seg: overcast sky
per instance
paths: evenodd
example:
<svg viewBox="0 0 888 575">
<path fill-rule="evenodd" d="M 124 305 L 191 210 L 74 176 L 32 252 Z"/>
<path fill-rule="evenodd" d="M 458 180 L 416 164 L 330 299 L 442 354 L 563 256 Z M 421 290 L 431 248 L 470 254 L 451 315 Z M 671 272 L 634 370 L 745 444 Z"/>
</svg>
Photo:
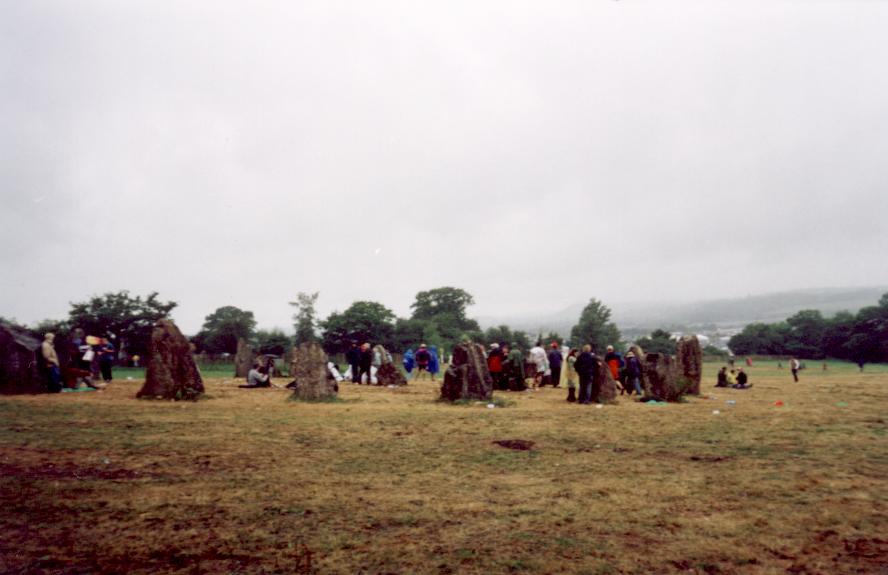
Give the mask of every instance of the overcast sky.
<svg viewBox="0 0 888 575">
<path fill-rule="evenodd" d="M 205 315 L 226 304 L 254 311 L 261 327 L 289 326 L 292 301 L 298 291 L 319 291 L 321 316 L 361 299 L 376 300 L 406 316 L 416 291 L 450 284 L 475 294 L 474 315 L 519 315 L 557 309 L 594 297 L 612 302 L 708 299 L 805 287 L 888 285 L 888 2 L 595 0 L 547 2 L 320 2 L 9 0 L 0 5 L 0 314 L 27 323 L 67 316 L 69 302 L 124 288 L 141 295 L 154 290 L 180 304 L 174 315 L 186 332 L 197 332 Z"/>
</svg>

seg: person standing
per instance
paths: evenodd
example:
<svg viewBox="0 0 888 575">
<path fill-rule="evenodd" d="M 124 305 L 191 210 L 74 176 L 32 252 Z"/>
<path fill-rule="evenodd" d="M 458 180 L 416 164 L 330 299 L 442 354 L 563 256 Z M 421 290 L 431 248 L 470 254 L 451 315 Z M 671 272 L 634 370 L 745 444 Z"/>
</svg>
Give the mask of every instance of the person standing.
<svg viewBox="0 0 888 575">
<path fill-rule="evenodd" d="M 553 341 L 550 346 L 550 350 L 547 356 L 549 367 L 551 371 L 551 383 L 554 388 L 559 388 L 561 381 L 561 374 L 563 362 L 563 356 L 558 343 Z"/>
<path fill-rule="evenodd" d="M 575 366 L 579 379 L 579 404 L 583 405 L 587 405 L 591 403 L 591 394 L 594 375 L 597 370 L 597 364 L 596 359 L 593 354 L 591 345 L 587 344 L 582 347 L 582 351 L 579 355 L 576 361 Z"/>
<path fill-rule="evenodd" d="M 577 359 L 578 350 L 572 348 L 569 352 L 567 357 L 564 361 L 563 368 L 561 372 L 561 381 L 565 384 L 568 389 L 568 394 L 567 401 L 572 403 L 577 401 L 576 392 L 578 381 L 578 375 L 575 367 L 575 363 Z"/>
<path fill-rule="evenodd" d="M 620 381 L 620 370 L 624 364 L 623 360 L 620 354 L 616 352 L 612 345 L 608 345 L 606 354 L 604 360 L 608 367 L 615 382 L 616 381 Z"/>
<path fill-rule="evenodd" d="M 423 372 L 428 373 L 430 359 L 432 358 L 426 344 L 422 343 L 419 347 L 418 351 L 415 353 L 415 357 L 417 373 L 417 381 L 419 381 Z"/>
<path fill-rule="evenodd" d="M 494 387 L 499 390 L 506 389 L 503 385 L 503 363 L 504 357 L 503 352 L 500 348 L 499 344 L 494 343 L 490 345 L 490 351 L 488 352 L 487 361 L 489 371 L 494 384 Z"/>
<path fill-rule="evenodd" d="M 112 380 L 112 368 L 114 359 L 115 351 L 113 344 L 106 340 L 101 345 L 99 349 L 99 362 L 100 370 L 104 383 L 110 383 Z"/>
<path fill-rule="evenodd" d="M 538 340 L 536 344 L 529 352 L 531 361 L 535 367 L 534 380 L 534 388 L 542 387 L 544 376 L 548 368 L 548 362 L 546 353 L 542 346 L 542 342 Z"/>
<path fill-rule="evenodd" d="M 61 391 L 61 370 L 59 360 L 54 345 L 55 334 L 47 332 L 41 345 L 41 357 L 46 366 L 48 379 L 47 384 L 48 390 L 53 393 Z"/>
<path fill-rule="evenodd" d="M 440 370 L 440 362 L 438 354 L 437 347 L 433 345 L 429 348 L 429 357 L 428 370 L 433 382 L 435 381 L 436 375 Z"/>
<path fill-rule="evenodd" d="M 361 350 L 356 341 L 352 341 L 349 349 L 346 353 L 346 359 L 351 369 L 352 381 L 354 383 L 360 384 L 360 374 Z"/>
<path fill-rule="evenodd" d="M 402 361 L 406 374 L 406 380 L 411 380 L 412 372 L 415 366 L 415 359 L 413 350 L 410 347 L 405 353 Z"/>
<path fill-rule="evenodd" d="M 374 354 L 371 348 L 371 345 L 368 341 L 361 345 L 359 368 L 358 384 L 362 384 L 365 373 L 367 378 L 366 383 L 368 385 L 372 384 L 372 367 L 374 358 Z"/>
<path fill-rule="evenodd" d="M 523 354 L 516 343 L 513 342 L 508 353 L 504 368 L 508 379 L 508 388 L 512 391 L 525 391 L 527 388 L 525 379 L 524 364 L 524 359 Z"/>
<path fill-rule="evenodd" d="M 795 382 L 799 382 L 798 373 L 800 366 L 800 362 L 794 357 L 792 357 L 789 362 L 791 372 Z"/>
<path fill-rule="evenodd" d="M 636 393 L 637 397 L 641 397 L 644 393 L 641 384 L 641 374 L 642 376 L 641 364 L 633 351 L 629 351 L 626 355 L 626 382 L 632 386 Z M 629 392 L 631 396 L 631 389 Z"/>
</svg>

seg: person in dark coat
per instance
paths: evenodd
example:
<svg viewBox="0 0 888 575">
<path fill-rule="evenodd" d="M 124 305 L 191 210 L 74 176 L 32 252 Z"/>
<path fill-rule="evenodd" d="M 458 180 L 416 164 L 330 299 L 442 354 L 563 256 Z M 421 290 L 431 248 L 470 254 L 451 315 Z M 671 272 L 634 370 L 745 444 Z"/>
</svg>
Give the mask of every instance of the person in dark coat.
<svg viewBox="0 0 888 575">
<path fill-rule="evenodd" d="M 368 385 L 372 384 L 372 370 L 371 372 L 374 356 L 370 343 L 364 343 L 361 348 L 360 355 L 358 384 L 362 383 L 364 374 L 367 376 L 367 383 Z"/>
<path fill-rule="evenodd" d="M 591 395 L 593 380 L 596 375 L 598 365 L 595 357 L 592 351 L 591 345 L 585 344 L 575 364 L 575 368 L 578 374 L 580 383 L 579 404 L 587 405 L 591 403 Z"/>
<path fill-rule="evenodd" d="M 633 388 L 638 397 L 643 396 L 643 389 L 641 383 L 641 379 L 642 371 L 640 362 L 633 351 L 629 351 L 626 355 L 626 362 L 625 375 L 626 387 L 629 395 L 631 395 Z M 632 388 L 628 388 L 630 384 Z"/>
<path fill-rule="evenodd" d="M 717 378 L 717 383 L 715 387 L 723 388 L 728 387 L 727 374 L 727 367 L 722 367 L 718 373 Z"/>
<path fill-rule="evenodd" d="M 552 386 L 556 388 L 560 385 L 563 358 L 558 342 L 552 342 L 547 357 L 549 363 L 551 374 L 551 379 Z"/>
<path fill-rule="evenodd" d="M 747 389 L 753 386 L 748 383 L 748 377 L 742 368 L 740 368 L 737 377 L 737 383 L 731 387 L 735 389 Z"/>
<path fill-rule="evenodd" d="M 112 380 L 112 370 L 115 352 L 114 346 L 110 342 L 106 341 L 99 347 L 99 364 L 102 378 L 105 383 L 110 383 Z"/>
<path fill-rule="evenodd" d="M 352 383 L 360 383 L 360 375 L 359 375 L 361 355 L 361 350 L 355 341 L 352 341 L 349 349 L 346 353 L 346 359 L 351 369 L 352 379 Z"/>
</svg>

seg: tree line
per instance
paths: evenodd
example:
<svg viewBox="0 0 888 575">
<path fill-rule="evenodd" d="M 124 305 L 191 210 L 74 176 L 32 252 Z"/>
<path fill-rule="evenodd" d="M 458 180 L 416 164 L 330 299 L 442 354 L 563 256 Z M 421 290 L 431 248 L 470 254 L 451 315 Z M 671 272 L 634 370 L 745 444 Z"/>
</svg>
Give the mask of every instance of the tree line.
<svg viewBox="0 0 888 575">
<path fill-rule="evenodd" d="M 474 297 L 462 288 L 442 287 L 416 293 L 409 317 L 399 317 L 382 303 L 371 301 L 356 301 L 342 311 L 335 311 L 322 320 L 317 317 L 315 308 L 319 293 L 299 293 L 291 304 L 294 308 L 293 323 L 296 336 L 289 336 L 280 330 L 258 330 L 253 312 L 233 306 L 222 306 L 206 316 L 200 331 L 191 338 L 197 352 L 214 354 L 235 353 L 239 338 L 247 339 L 258 352 L 282 355 L 293 346 L 308 341 L 318 341 L 328 353 L 341 353 L 348 349 L 352 341 L 378 343 L 397 353 L 424 343 L 449 349 L 462 340 L 515 343 L 519 348 L 527 350 L 538 340 L 571 344 L 590 343 L 598 349 L 620 343 L 620 332 L 611 320 L 611 310 L 597 299 L 591 299 L 567 339 L 555 332 L 531 334 L 502 325 L 482 330 L 476 320 L 467 316 L 467 309 L 474 304 Z M 160 299 L 156 291 L 144 297 L 124 291 L 92 297 L 84 302 L 72 303 L 68 318 L 61 320 L 46 320 L 29 329 L 38 337 L 50 331 L 63 335 L 79 327 L 88 334 L 112 338 L 118 348 L 129 355 L 146 355 L 152 326 L 159 319 L 167 318 L 178 303 Z"/>
<path fill-rule="evenodd" d="M 803 310 L 781 322 L 775 323 L 755 323 L 747 325 L 741 332 L 730 339 L 728 345 L 732 352 L 738 355 L 770 355 L 793 356 L 803 359 L 820 359 L 831 358 L 849 360 L 859 364 L 879 362 L 888 362 L 888 292 L 880 298 L 877 305 L 862 308 L 855 314 L 848 312 L 840 312 L 829 318 L 824 317 L 819 310 Z"/>
</svg>

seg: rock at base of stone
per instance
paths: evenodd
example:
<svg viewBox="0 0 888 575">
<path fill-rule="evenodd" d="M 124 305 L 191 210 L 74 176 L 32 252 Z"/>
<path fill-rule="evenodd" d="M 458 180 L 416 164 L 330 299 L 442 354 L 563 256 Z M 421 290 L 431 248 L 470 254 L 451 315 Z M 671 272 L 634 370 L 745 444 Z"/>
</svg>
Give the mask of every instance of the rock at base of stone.
<svg viewBox="0 0 888 575">
<path fill-rule="evenodd" d="M 295 387 L 293 397 L 295 399 L 310 401 L 318 401 L 336 397 L 338 389 L 337 382 L 327 368 L 328 359 L 321 346 L 313 342 L 301 344 L 298 348 L 294 349 L 293 357 L 290 367 L 290 374 L 294 379 Z"/>
<path fill-rule="evenodd" d="M 695 395 L 699 395 L 702 379 L 703 352 L 697 337 L 693 336 L 683 336 L 677 343 L 676 357 L 678 364 L 678 371 L 679 377 L 683 378 L 686 382 L 686 393 Z"/>
<path fill-rule="evenodd" d="M 387 385 L 403 386 L 407 385 L 407 380 L 403 373 L 392 363 L 383 363 L 378 369 L 376 374 L 378 385 Z"/>
<path fill-rule="evenodd" d="M 445 374 L 441 389 L 441 398 L 448 401 L 467 400 L 491 400 L 493 392 L 493 382 L 487 364 L 485 351 L 482 345 L 471 343 L 460 343 L 454 349 L 451 362 Z"/>
<path fill-rule="evenodd" d="M 252 347 L 247 342 L 244 338 L 238 338 L 237 343 L 237 348 L 235 356 L 235 378 L 246 378 L 252 368 L 254 361 L 254 355 Z"/>
<path fill-rule="evenodd" d="M 149 347 L 149 356 L 145 383 L 137 395 L 138 398 L 153 398 L 183 400 L 194 400 L 204 393 L 202 379 L 194 359 L 190 343 L 171 320 L 162 319 L 157 321 L 152 331 Z"/>
</svg>

